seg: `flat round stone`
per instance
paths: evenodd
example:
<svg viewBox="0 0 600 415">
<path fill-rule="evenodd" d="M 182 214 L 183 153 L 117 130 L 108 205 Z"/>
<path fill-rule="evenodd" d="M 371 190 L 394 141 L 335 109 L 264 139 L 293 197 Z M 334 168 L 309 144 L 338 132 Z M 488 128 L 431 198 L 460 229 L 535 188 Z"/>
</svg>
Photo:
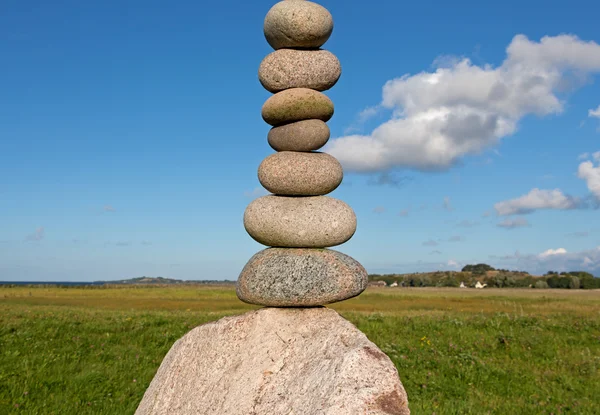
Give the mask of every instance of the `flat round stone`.
<svg viewBox="0 0 600 415">
<path fill-rule="evenodd" d="M 316 119 L 308 119 L 272 128 L 268 134 L 268 143 L 275 151 L 296 151 L 300 152 L 318 150 L 326 144 L 330 137 L 330 129 L 324 121 Z"/>
<path fill-rule="evenodd" d="M 315 152 L 293 152 L 287 151 L 273 154 L 264 159 L 258 170 L 258 177 L 261 184 L 270 192 L 277 195 L 300 196 L 313 196 L 329 194 L 339 186 L 343 178 L 343 170 L 341 164 L 330 154 Z"/>
<path fill-rule="evenodd" d="M 244 216 L 244 227 L 251 237 L 261 244 L 273 247 L 322 248 L 339 245 L 347 241 L 352 237 L 356 230 L 357 223 L 354 211 L 344 202 L 327 196 L 301 197 L 293 197 L 269 195 L 254 200 L 247 207 Z"/>
<path fill-rule="evenodd" d="M 258 73 L 261 84 L 269 91 L 275 93 L 286 89 L 302 87 L 322 91 L 328 90 L 335 85 L 341 75 L 341 65 L 336 56 L 327 50 L 306 50 L 280 49 L 266 56 L 260 65 Z"/>
<path fill-rule="evenodd" d="M 334 110 L 333 102 L 323 93 L 307 88 L 291 88 L 275 94 L 268 99 L 264 104 L 262 108 L 262 116 L 265 122 L 273 126 L 277 126 L 293 122 L 310 119 L 318 119 L 326 122 L 333 116 Z"/>
<path fill-rule="evenodd" d="M 319 48 L 328 40 L 333 30 L 333 18 L 327 9 L 320 5 L 309 1 L 287 0 L 276 4 L 270 9 L 265 18 L 264 25 L 264 34 L 267 41 L 274 49 L 289 48 Z"/>
<path fill-rule="evenodd" d="M 349 256 L 333 250 L 325 249 L 281 248 L 269 248 L 255 254 L 244 267 L 238 279 L 236 289 L 238 297 L 246 303 L 268 306 L 287 307 L 317 306 L 342 301 L 357 296 L 366 289 L 368 282 L 368 274 L 361 264 Z"/>
</svg>

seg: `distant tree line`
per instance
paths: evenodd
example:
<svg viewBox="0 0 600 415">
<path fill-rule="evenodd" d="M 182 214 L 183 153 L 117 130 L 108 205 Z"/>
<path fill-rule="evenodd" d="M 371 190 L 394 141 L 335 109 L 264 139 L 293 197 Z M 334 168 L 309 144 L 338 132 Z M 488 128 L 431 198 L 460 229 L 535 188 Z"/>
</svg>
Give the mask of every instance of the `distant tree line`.
<svg viewBox="0 0 600 415">
<path fill-rule="evenodd" d="M 549 288 L 592 289 L 600 289 L 600 278 L 596 278 L 590 273 L 583 271 L 563 272 L 559 273 L 554 271 L 550 271 L 543 277 Z"/>
<path fill-rule="evenodd" d="M 585 271 L 563 272 L 559 273 L 550 271 L 544 276 L 533 276 L 526 272 L 506 269 L 496 269 L 486 264 L 478 264 L 474 265 L 466 265 L 460 272 L 454 271 L 441 271 L 421 273 L 397 274 L 369 274 L 369 281 L 384 281 L 389 285 L 396 283 L 400 286 L 411 287 L 460 287 L 461 283 L 467 287 L 474 287 L 477 282 L 496 288 L 536 288 L 540 289 L 549 288 L 574 289 L 600 289 L 600 279 Z"/>
</svg>

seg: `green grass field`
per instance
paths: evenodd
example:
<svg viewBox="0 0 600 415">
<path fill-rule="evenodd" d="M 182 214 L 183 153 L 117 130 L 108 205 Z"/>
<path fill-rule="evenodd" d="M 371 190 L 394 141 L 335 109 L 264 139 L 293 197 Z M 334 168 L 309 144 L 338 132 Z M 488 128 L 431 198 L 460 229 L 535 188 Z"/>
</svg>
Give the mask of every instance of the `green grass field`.
<svg viewBox="0 0 600 415">
<path fill-rule="evenodd" d="M 412 414 L 600 414 L 600 292 L 579 290 L 525 290 L 391 289 L 370 289 L 358 298 L 331 306 L 360 329 L 394 361 L 408 394 Z M 254 308 L 239 302 L 232 287 L 173 287 L 107 288 L 103 289 L 0 287 L 0 414 L 132 414 L 163 358 L 175 340 L 197 325 L 228 315 L 243 313 Z"/>
</svg>

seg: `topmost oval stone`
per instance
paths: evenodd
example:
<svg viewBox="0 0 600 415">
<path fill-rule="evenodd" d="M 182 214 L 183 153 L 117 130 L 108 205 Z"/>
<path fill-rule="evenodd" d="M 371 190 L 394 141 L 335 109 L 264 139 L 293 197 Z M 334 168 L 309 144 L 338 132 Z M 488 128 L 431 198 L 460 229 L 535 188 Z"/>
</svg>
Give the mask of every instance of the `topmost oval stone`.
<svg viewBox="0 0 600 415">
<path fill-rule="evenodd" d="M 322 6 L 309 1 L 299 0 L 284 0 L 274 5 L 267 14 L 264 23 L 264 32 L 267 42 L 276 50 L 283 48 L 319 48 L 328 40 L 333 30 L 333 20 L 329 11 Z"/>
</svg>

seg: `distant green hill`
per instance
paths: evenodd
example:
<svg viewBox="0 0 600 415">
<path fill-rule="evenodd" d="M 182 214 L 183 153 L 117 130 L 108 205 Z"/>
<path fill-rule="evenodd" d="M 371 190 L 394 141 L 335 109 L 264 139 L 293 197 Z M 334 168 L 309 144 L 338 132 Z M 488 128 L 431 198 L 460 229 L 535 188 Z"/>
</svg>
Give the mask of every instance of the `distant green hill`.
<svg viewBox="0 0 600 415">
<path fill-rule="evenodd" d="M 187 284 L 233 284 L 235 281 L 223 280 L 183 280 L 161 277 L 149 277 L 143 276 L 140 277 L 128 279 L 109 281 L 99 281 L 96 283 L 105 284 L 134 285 L 164 285 Z"/>
</svg>

